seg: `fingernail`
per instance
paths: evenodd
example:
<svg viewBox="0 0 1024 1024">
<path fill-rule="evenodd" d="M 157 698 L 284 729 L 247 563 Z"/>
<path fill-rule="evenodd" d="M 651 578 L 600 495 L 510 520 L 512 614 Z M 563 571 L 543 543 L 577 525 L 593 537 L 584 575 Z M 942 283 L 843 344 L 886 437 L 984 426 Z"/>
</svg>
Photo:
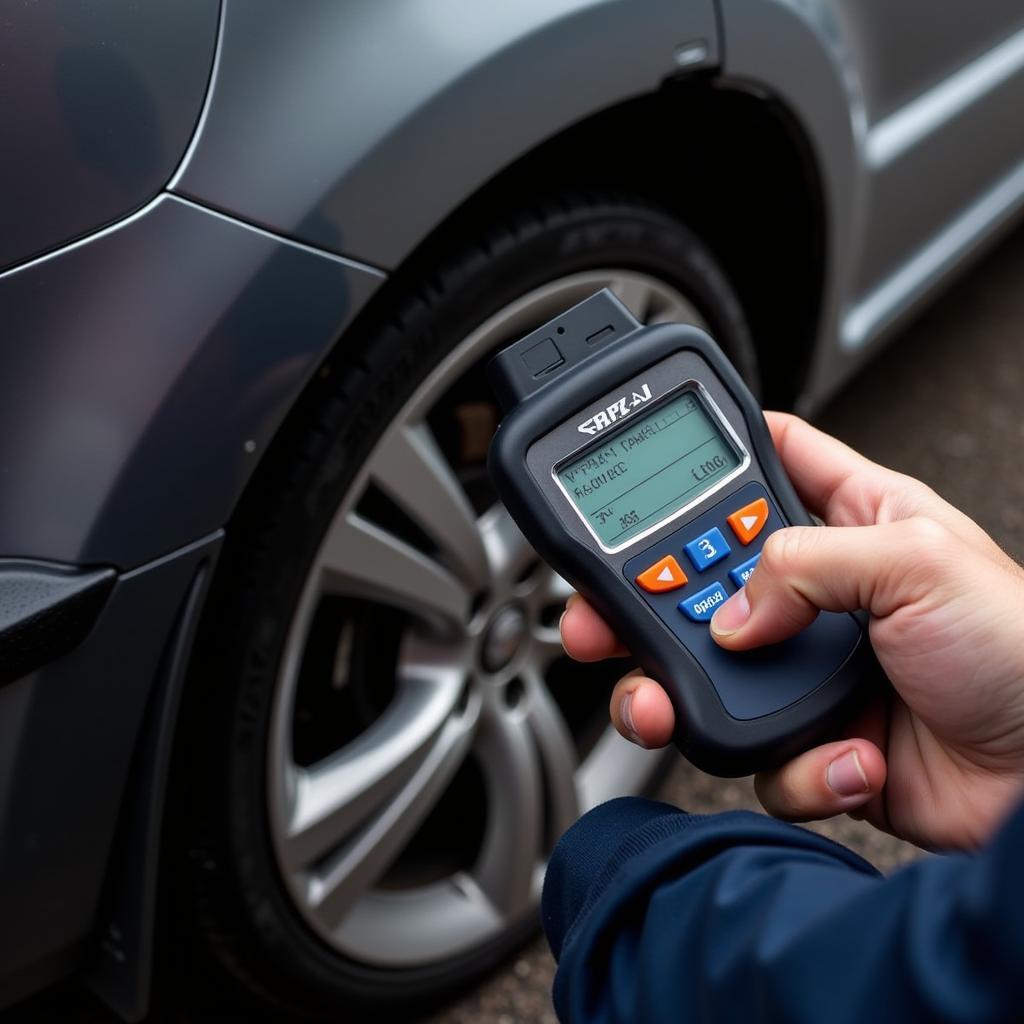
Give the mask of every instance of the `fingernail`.
<svg viewBox="0 0 1024 1024">
<path fill-rule="evenodd" d="M 834 760 L 828 765 L 826 776 L 828 786 L 838 795 L 842 797 L 850 797 L 864 794 L 870 791 L 869 783 L 860 763 L 858 753 L 854 750 L 850 750 Z"/>
<path fill-rule="evenodd" d="M 573 593 L 568 598 L 564 609 L 560 616 L 558 623 L 558 629 L 560 634 L 561 634 L 563 622 L 568 612 L 571 608 L 575 599 L 578 599 L 579 594 Z"/>
<path fill-rule="evenodd" d="M 633 695 L 631 692 L 625 694 L 622 698 L 620 704 L 620 716 L 623 724 L 632 741 L 642 746 L 644 745 L 641 740 L 635 727 L 632 714 L 632 705 Z"/>
<path fill-rule="evenodd" d="M 715 613 L 710 622 L 710 630 L 718 636 L 728 636 L 736 632 L 748 619 L 750 615 L 750 605 L 744 587 L 726 601 Z"/>
</svg>

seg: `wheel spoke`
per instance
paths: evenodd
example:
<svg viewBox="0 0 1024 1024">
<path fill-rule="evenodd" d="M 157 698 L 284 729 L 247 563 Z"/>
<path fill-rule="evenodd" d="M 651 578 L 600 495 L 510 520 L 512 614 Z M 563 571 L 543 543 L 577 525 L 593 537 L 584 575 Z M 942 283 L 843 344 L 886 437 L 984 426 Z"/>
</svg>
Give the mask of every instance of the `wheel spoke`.
<svg viewBox="0 0 1024 1024">
<path fill-rule="evenodd" d="M 454 669 L 447 672 L 438 671 L 432 680 L 407 681 L 400 686 L 400 696 L 371 728 L 340 751 L 308 769 L 294 768 L 291 809 L 282 842 L 283 860 L 292 870 L 316 862 L 345 841 L 368 814 L 417 771 L 440 736 L 462 690 L 462 674 Z"/>
<path fill-rule="evenodd" d="M 450 563 L 457 567 L 463 576 L 478 589 L 488 581 L 488 565 L 475 514 L 454 472 L 438 447 L 430 429 L 423 423 L 412 426 L 403 424 L 390 431 L 373 455 L 369 469 L 372 477 L 417 523 L 439 546 Z"/>
<path fill-rule="evenodd" d="M 531 898 L 533 873 L 541 850 L 543 806 L 543 792 L 537 752 L 526 716 L 518 711 L 509 713 L 489 705 L 481 722 L 479 752 L 487 778 L 489 806 L 492 812 L 482 850 L 473 874 L 477 885 L 497 911 L 505 917 L 513 917 L 528 907 Z"/>
<path fill-rule="evenodd" d="M 545 626 L 537 623 L 532 630 L 533 648 L 538 664 L 546 668 L 553 660 L 564 655 L 565 651 L 561 641 L 560 631 L 557 626 Z"/>
<path fill-rule="evenodd" d="M 503 506 L 495 504 L 479 521 L 492 578 L 498 586 L 506 587 L 538 557 Z"/>
<path fill-rule="evenodd" d="M 341 593 L 379 600 L 418 614 L 431 614 L 443 617 L 451 624 L 460 625 L 465 622 L 470 604 L 470 593 L 450 572 L 415 548 L 353 512 L 347 512 L 332 525 L 319 556 L 324 590 L 329 593 Z"/>
<path fill-rule="evenodd" d="M 564 603 L 573 592 L 574 594 L 574 588 L 562 577 L 552 571 L 549 579 L 546 584 L 544 589 L 546 597 L 553 603 L 558 602 Z"/>
<path fill-rule="evenodd" d="M 579 801 L 575 781 L 575 775 L 578 765 L 574 740 L 562 713 L 539 672 L 524 673 L 527 690 L 527 717 L 539 754 L 550 806 L 550 826 L 555 838 L 571 825 L 579 815 Z"/>
<path fill-rule="evenodd" d="M 664 756 L 664 752 L 660 750 L 647 750 L 632 743 L 620 736 L 615 729 L 609 726 L 582 766 L 577 776 L 577 782 L 581 811 L 586 811 L 612 797 L 634 793 L 651 777 Z"/>
<path fill-rule="evenodd" d="M 386 963 L 394 967 L 421 967 L 424 962 L 436 958 L 439 948 L 454 953 L 466 951 L 487 940 L 504 924 L 502 917 L 466 873 L 461 871 L 442 882 L 407 890 L 400 894 L 375 890 L 354 904 L 342 922 L 328 933 L 342 952 L 351 955 L 356 952 L 365 960 L 377 964 Z"/>
<path fill-rule="evenodd" d="M 390 801 L 381 813 L 372 820 L 351 844 L 342 850 L 310 878 L 307 891 L 310 906 L 328 929 L 337 927 L 353 904 L 385 873 L 442 794 L 471 746 L 475 713 L 479 700 L 468 706 L 466 715 L 448 721 L 414 774 Z"/>
</svg>

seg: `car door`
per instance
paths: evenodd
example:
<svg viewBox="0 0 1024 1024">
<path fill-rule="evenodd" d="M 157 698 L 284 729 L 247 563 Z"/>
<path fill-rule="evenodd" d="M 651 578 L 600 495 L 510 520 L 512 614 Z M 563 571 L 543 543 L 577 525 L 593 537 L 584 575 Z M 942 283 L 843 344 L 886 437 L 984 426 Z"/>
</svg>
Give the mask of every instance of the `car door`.
<svg viewBox="0 0 1024 1024">
<path fill-rule="evenodd" d="M 970 249 L 1015 211 L 1024 196 L 1024 139 L 1019 113 L 1024 102 L 1024 12 L 1018 0 L 979 0 L 975 3 L 935 3 L 930 0 L 840 0 L 835 10 L 863 103 L 863 151 L 866 163 L 861 249 L 852 274 L 850 303 L 842 324 L 842 340 L 851 348 L 869 342 Z"/>
</svg>

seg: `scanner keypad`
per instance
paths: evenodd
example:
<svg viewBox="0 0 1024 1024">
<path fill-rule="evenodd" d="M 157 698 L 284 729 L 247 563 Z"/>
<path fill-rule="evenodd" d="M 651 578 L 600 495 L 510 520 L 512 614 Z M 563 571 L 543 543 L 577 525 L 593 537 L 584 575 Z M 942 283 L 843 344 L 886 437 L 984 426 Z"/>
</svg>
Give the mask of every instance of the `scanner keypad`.
<svg viewBox="0 0 1024 1024">
<path fill-rule="evenodd" d="M 681 614 L 697 625 L 708 622 L 719 605 L 744 584 L 754 569 L 765 541 L 770 534 L 784 525 L 776 507 L 760 484 L 750 483 L 739 489 L 669 536 L 628 561 L 624 568 L 625 574 L 643 594 L 657 614 L 664 618 Z M 675 576 L 682 581 L 655 591 L 649 585 L 652 569 L 663 567 L 669 558 L 676 567 L 683 554 L 696 571 L 689 579 L 681 572 Z M 756 531 L 751 536 L 749 517 L 753 508 L 757 513 Z M 703 574 L 713 566 L 717 568 L 712 582 Z M 672 603 L 665 601 L 671 590 Z M 727 535 L 734 540 L 732 546 L 726 539 Z M 740 516 L 747 519 L 746 527 Z"/>
</svg>

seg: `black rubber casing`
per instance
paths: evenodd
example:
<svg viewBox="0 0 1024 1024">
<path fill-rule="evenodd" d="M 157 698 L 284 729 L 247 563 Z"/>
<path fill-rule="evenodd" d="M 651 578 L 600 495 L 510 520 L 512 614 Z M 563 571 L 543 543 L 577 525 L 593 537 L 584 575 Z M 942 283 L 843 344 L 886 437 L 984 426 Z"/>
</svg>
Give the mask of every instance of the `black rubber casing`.
<svg viewBox="0 0 1024 1024">
<path fill-rule="evenodd" d="M 735 489 L 752 480 L 764 484 L 788 525 L 812 524 L 783 470 L 758 403 L 712 339 L 698 328 L 674 324 L 641 327 L 611 293 L 603 290 L 496 356 L 489 368 L 492 385 L 507 412 L 491 444 L 487 465 L 502 501 L 539 554 L 592 604 L 624 641 L 645 671 L 665 686 L 676 711 L 675 743 L 689 760 L 704 771 L 721 776 L 739 776 L 777 766 L 819 742 L 834 738 L 856 704 L 883 680 L 860 617 L 857 636 L 840 666 L 802 697 L 773 713 L 744 720 L 728 714 L 705 670 L 622 576 L 622 566 L 637 550 L 612 555 L 600 550 L 572 507 L 550 479 L 549 435 L 603 408 L 608 399 L 633 387 L 641 373 L 649 378 L 664 364 L 703 368 L 687 374 L 706 388 L 752 457 L 749 468 L 734 483 Z M 654 533 L 651 544 L 680 526 L 677 521 Z M 702 498 L 692 519 L 709 507 Z"/>
</svg>

